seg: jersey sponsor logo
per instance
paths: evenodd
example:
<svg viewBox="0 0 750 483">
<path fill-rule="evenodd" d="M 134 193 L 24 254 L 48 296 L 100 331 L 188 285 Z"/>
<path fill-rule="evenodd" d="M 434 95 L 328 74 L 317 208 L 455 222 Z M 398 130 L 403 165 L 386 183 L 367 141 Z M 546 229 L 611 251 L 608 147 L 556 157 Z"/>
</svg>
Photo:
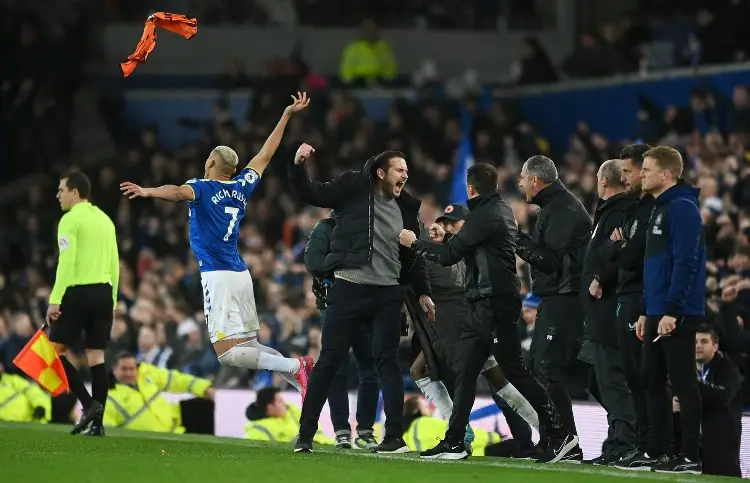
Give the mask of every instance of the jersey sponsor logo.
<svg viewBox="0 0 750 483">
<path fill-rule="evenodd" d="M 61 236 L 58 241 L 58 245 L 60 250 L 65 250 L 69 248 L 69 238 L 66 236 Z"/>
</svg>

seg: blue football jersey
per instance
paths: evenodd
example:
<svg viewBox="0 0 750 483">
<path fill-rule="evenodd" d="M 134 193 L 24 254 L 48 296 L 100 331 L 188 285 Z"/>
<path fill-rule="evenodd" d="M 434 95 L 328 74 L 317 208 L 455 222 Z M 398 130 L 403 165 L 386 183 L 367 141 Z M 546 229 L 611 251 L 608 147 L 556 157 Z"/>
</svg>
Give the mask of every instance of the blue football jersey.
<svg viewBox="0 0 750 483">
<path fill-rule="evenodd" d="M 187 181 L 186 185 L 192 188 L 195 198 L 189 202 L 189 235 L 190 245 L 196 257 L 201 272 L 222 270 L 233 271 L 246 271 L 247 267 L 239 253 L 238 238 L 240 222 L 246 216 L 246 208 L 249 197 L 259 183 L 260 175 L 254 170 L 246 168 L 230 181 L 223 181 L 203 179 L 194 179 Z"/>
</svg>

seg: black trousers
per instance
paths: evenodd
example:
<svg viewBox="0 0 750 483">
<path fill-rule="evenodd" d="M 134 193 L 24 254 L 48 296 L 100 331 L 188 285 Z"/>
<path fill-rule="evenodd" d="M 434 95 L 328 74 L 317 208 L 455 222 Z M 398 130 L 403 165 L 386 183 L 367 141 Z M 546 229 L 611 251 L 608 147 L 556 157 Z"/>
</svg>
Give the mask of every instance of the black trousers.
<svg viewBox="0 0 750 483">
<path fill-rule="evenodd" d="M 664 401 L 669 400 L 668 381 L 671 387 L 672 395 L 680 400 L 681 416 L 680 420 L 682 437 L 681 454 L 692 461 L 698 460 L 701 435 L 702 403 L 695 371 L 695 333 L 702 317 L 678 317 L 676 329 L 669 336 L 660 338 L 657 342 L 652 342 L 658 336 L 658 326 L 661 316 L 651 316 L 646 319 L 643 349 L 641 375 L 648 400 L 649 418 L 649 433 L 655 435 L 668 433 L 667 421 L 672 417 L 659 417 L 664 412 Z M 649 454 L 658 452 L 661 448 L 649 448 Z"/>
<path fill-rule="evenodd" d="M 584 312 L 579 296 L 573 295 L 560 295 L 544 296 L 538 308 L 531 351 L 533 359 L 534 373 L 550 396 L 561 416 L 566 429 L 571 433 L 577 434 L 571 401 L 567 388 L 569 365 L 575 360 L 583 335 Z"/>
<path fill-rule="evenodd" d="M 372 432 L 376 418 L 379 390 L 378 379 L 372 349 L 372 340 L 368 329 L 363 324 L 354 334 L 352 341 L 352 351 L 356 360 L 358 377 L 357 420 L 357 433 Z M 328 392 L 328 399 L 331 418 L 335 433 L 352 431 L 349 421 L 349 398 L 347 385 L 350 365 L 349 358 L 347 354 L 336 372 Z M 321 314 L 324 321 L 326 309 L 322 309 Z"/>
<path fill-rule="evenodd" d="M 509 382 L 513 384 L 538 413 L 540 425 L 545 427 L 550 437 L 561 437 L 566 433 L 559 413 L 542 386 L 534 377 L 523 362 L 521 348 L 517 338 L 517 325 L 520 314 L 521 300 L 518 294 L 499 296 L 473 303 L 471 307 L 471 312 L 463 327 L 458 356 L 459 368 L 456 375 L 454 407 L 445 439 L 452 442 L 462 441 L 476 394 L 477 379 L 481 370 L 490 354 L 494 356 Z"/>
<path fill-rule="evenodd" d="M 325 316 L 321 353 L 310 378 L 307 394 L 303 404 L 300 423 L 300 439 L 311 441 L 318 428 L 318 421 L 332 382 L 343 360 L 348 354 L 354 338 L 359 335 L 362 324 L 370 328 L 373 342 L 373 352 L 381 382 L 386 419 L 385 437 L 402 437 L 404 392 L 398 353 L 401 329 L 401 310 L 406 289 L 400 286 L 382 287 L 356 284 L 338 278 L 328 292 L 328 305 Z"/>
</svg>

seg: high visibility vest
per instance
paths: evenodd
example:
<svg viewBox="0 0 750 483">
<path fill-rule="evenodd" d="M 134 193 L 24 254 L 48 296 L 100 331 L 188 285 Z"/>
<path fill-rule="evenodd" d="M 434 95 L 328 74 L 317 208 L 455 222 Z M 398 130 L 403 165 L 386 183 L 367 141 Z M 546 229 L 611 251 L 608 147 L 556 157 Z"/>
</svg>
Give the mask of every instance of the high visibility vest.
<svg viewBox="0 0 750 483">
<path fill-rule="evenodd" d="M 51 396 L 36 384 L 27 380 L 20 376 L 6 373 L 0 374 L 0 421 L 15 422 L 28 422 L 35 421 L 46 423 L 51 419 Z M 42 420 L 33 420 L 33 414 L 36 407 L 41 407 L 45 409 L 45 418 Z"/>
<path fill-rule="evenodd" d="M 397 75 L 397 64 L 390 44 L 384 40 L 379 40 L 375 42 L 370 42 L 363 40 L 356 40 L 351 42 L 345 47 L 340 66 L 340 77 L 345 82 L 350 82 L 356 79 L 373 79 L 377 78 L 392 79 Z"/>
<path fill-rule="evenodd" d="M 288 411 L 285 417 L 269 417 L 251 421 L 246 424 L 245 429 L 245 439 L 260 441 L 291 442 L 295 440 L 299 432 L 300 409 L 291 403 L 287 403 Z M 320 427 L 312 440 L 320 444 L 333 444 L 334 440 L 325 436 Z"/>
<path fill-rule="evenodd" d="M 142 363 L 138 366 L 137 385 L 134 387 L 118 383 L 109 392 L 103 422 L 106 427 L 117 427 L 135 430 L 161 432 L 184 433 L 185 429 L 181 424 L 181 417 L 179 404 L 172 403 L 163 396 L 162 392 L 177 393 L 192 393 L 199 397 L 204 396 L 206 391 L 211 385 L 211 381 L 176 371 L 159 368 L 150 364 Z"/>
</svg>

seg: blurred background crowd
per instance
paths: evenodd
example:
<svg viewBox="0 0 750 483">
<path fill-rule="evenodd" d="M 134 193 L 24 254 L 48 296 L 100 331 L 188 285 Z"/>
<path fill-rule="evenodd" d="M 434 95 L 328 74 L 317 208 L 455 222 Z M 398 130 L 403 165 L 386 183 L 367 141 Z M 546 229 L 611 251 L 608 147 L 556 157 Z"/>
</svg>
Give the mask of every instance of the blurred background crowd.
<svg viewBox="0 0 750 483">
<path fill-rule="evenodd" d="M 55 227 L 61 215 L 54 196 L 59 172 L 77 166 L 93 178 L 93 199 L 117 224 L 121 257 L 120 299 L 112 332 L 111 356 L 126 349 L 140 360 L 211 379 L 220 388 L 253 388 L 284 383 L 267 373 L 253 374 L 219 365 L 205 332 L 199 274 L 187 241 L 187 210 L 184 205 L 142 200 L 131 202 L 121 196 L 118 186 L 123 179 L 147 186 L 178 184 L 202 174 L 204 160 L 215 144 L 234 146 L 241 158 L 249 160 L 269 134 L 293 91 L 307 90 L 313 106 L 291 123 L 277 154 L 252 199 L 240 235 L 240 249 L 254 279 L 262 342 L 292 357 L 320 350 L 320 322 L 302 260 L 307 235 L 327 211 L 301 205 L 286 184 L 285 164 L 302 141 L 316 147 L 311 176 L 325 180 L 388 148 L 405 151 L 410 168 L 409 190 L 423 200 L 421 219 L 430 224 L 450 201 L 454 169 L 467 155 L 500 168 L 501 188 L 524 231 L 533 227 L 535 209 L 518 197 L 517 178 L 524 159 L 541 152 L 556 160 L 563 181 L 593 213 L 597 203 L 596 172 L 601 162 L 616 157 L 623 146 L 637 141 L 675 146 L 685 155 L 688 181 L 700 187 L 709 257 L 710 317 L 725 333 L 750 335 L 750 95 L 750 68 L 743 64 L 750 52 L 750 2 L 743 0 L 626 2 L 633 8 L 614 17 L 597 11 L 594 2 L 577 2 L 569 51 L 553 59 L 536 34 L 561 28 L 563 11 L 557 1 L 453 1 L 221 0 L 120 1 L 94 2 L 60 0 L 54 15 L 16 0 L 0 0 L 0 48 L 7 65 L 0 72 L 0 235 L 0 363 L 8 373 L 18 372 L 11 360 L 41 325 L 56 265 Z M 267 28 L 362 26 L 339 54 L 338 69 L 327 73 L 309 61 L 301 44 L 286 56 L 265 57 L 262 44 L 252 46 L 263 68 L 247 69 L 245 59 L 235 58 L 196 95 L 194 90 L 165 92 L 146 68 L 158 62 L 159 45 L 143 71 L 139 92 L 128 91 L 127 82 L 109 75 L 112 66 L 96 70 L 103 54 L 92 39 L 102 39 L 101 25 L 132 23 L 138 32 L 147 14 L 157 8 L 199 17 L 199 39 L 204 26 L 251 26 Z M 439 59 L 426 59 L 409 71 L 399 65 L 399 50 L 378 29 L 408 28 L 432 32 L 452 29 L 494 31 L 502 28 L 520 35 L 519 49 L 504 78 L 485 78 L 470 65 L 443 73 Z M 658 76 L 680 66 L 720 69 L 736 76 L 714 82 L 688 76 L 689 87 L 673 90 L 669 101 L 638 91 L 636 106 L 624 110 L 615 104 L 581 107 L 580 100 L 610 88 L 617 76 Z M 133 116 L 132 99 L 140 99 L 171 117 L 168 123 Z M 533 111 L 534 99 L 568 90 L 584 98 L 567 99 L 565 106 L 546 101 L 544 114 Z M 518 336 L 527 341 L 533 326 L 534 300 L 528 298 Z M 588 399 L 585 368 L 570 389 L 575 398 Z M 602 123 L 601 118 L 618 117 L 617 126 Z M 137 40 L 120 49 L 124 59 Z M 551 128 L 562 115 L 568 124 Z M 198 97 L 207 107 L 192 109 Z M 750 389 L 746 384 L 745 403 L 750 406 Z M 593 78 L 605 79 L 610 87 L 598 85 Z M 742 352 L 722 342 L 722 349 Z"/>
</svg>

